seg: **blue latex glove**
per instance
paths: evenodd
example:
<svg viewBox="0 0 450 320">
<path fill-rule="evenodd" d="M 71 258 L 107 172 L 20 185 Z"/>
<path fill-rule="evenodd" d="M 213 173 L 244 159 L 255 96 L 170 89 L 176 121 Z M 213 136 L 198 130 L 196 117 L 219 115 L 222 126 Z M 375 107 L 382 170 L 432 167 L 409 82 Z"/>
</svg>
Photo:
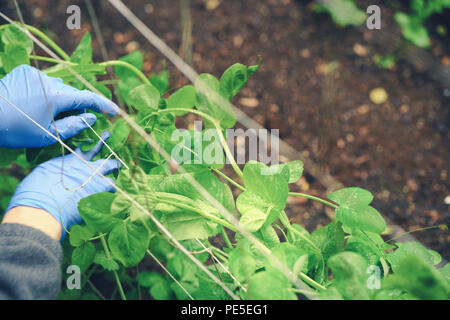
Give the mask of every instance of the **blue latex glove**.
<svg viewBox="0 0 450 320">
<path fill-rule="evenodd" d="M 30 148 L 47 146 L 56 142 L 56 141 L 2 98 L 3 97 L 15 105 L 37 122 L 56 136 L 55 125 L 62 140 L 72 137 L 88 127 L 82 118 L 91 125 L 96 121 L 96 115 L 89 113 L 83 113 L 77 116 L 70 116 L 53 122 L 51 112 L 54 118 L 62 112 L 74 110 L 82 112 L 86 108 L 101 113 L 116 114 L 118 107 L 112 102 L 101 96 L 87 90 L 79 90 L 63 83 L 61 79 L 50 77 L 36 69 L 27 65 L 21 65 L 12 70 L 9 74 L 0 80 L 0 147 L 19 148 Z M 44 94 L 43 86 L 45 88 L 47 99 Z"/>
<path fill-rule="evenodd" d="M 74 224 L 82 223 L 82 219 L 77 208 L 79 200 L 93 194 L 103 192 L 115 192 L 113 179 L 107 178 L 112 184 L 108 183 L 104 178 L 97 174 L 92 178 L 91 177 L 94 171 L 74 155 L 64 155 L 64 162 L 62 156 L 55 158 L 44 163 L 35 168 L 20 184 L 17 188 L 6 211 L 18 206 L 25 206 L 42 209 L 48 212 L 60 222 L 62 226 L 62 234 L 61 241 L 63 240 L 66 232 Z M 95 171 L 106 175 L 118 169 L 121 166 L 117 160 L 107 160 L 101 159 L 94 162 L 90 162 L 92 167 L 97 169 L 102 166 L 101 170 Z M 91 161 L 101 149 L 103 145 L 101 141 L 88 152 L 84 153 L 79 148 L 75 151 L 87 161 Z M 104 140 L 108 139 L 110 135 L 107 131 L 101 135 Z"/>
</svg>

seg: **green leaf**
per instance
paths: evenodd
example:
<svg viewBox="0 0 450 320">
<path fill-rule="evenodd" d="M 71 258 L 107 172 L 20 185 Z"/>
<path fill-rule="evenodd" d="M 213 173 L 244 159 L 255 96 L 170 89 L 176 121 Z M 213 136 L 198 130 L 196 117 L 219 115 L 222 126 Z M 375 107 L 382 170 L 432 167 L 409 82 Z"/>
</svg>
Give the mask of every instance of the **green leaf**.
<svg viewBox="0 0 450 320">
<path fill-rule="evenodd" d="M 142 70 L 143 64 L 143 55 L 139 51 L 135 51 L 120 58 L 118 59 L 121 61 L 123 61 L 128 63 L 140 70 Z M 136 77 L 136 74 L 128 68 L 119 65 L 114 67 L 114 70 L 119 79 L 123 79 Z"/>
<path fill-rule="evenodd" d="M 337 25 L 344 26 L 359 26 L 363 24 L 366 20 L 366 16 L 365 12 L 357 7 L 353 0 L 335 0 L 331 1 L 328 1 L 322 6 L 319 8 L 323 8 L 329 12 L 333 20 Z"/>
<path fill-rule="evenodd" d="M 399 264 L 405 257 L 412 255 L 426 263 L 431 266 L 435 265 L 435 254 L 429 250 L 424 247 L 423 245 L 418 242 L 407 242 L 403 243 L 396 243 L 400 247 L 387 255 L 387 259 L 390 264 L 393 271 L 395 274 L 398 270 Z"/>
<path fill-rule="evenodd" d="M 265 243 L 268 248 L 272 248 L 278 244 L 280 243 L 279 237 L 278 236 L 275 230 L 272 226 L 268 225 L 266 225 L 259 229 L 257 233 L 255 233 L 256 237 L 257 237 Z"/>
<path fill-rule="evenodd" d="M 62 64 L 58 64 L 54 66 L 49 68 L 42 71 L 48 76 L 56 78 L 60 78 L 66 83 L 77 81 L 76 76 L 68 69 Z M 96 64 L 85 64 L 83 65 L 75 65 L 70 67 L 74 72 L 78 73 L 84 77 L 88 76 L 97 75 L 102 75 L 106 74 L 106 67 Z"/>
<path fill-rule="evenodd" d="M 167 280 L 163 278 L 161 278 L 161 279 L 152 286 L 151 285 L 150 292 L 151 296 L 156 300 L 166 300 L 170 299 L 171 293 L 171 289 L 169 284 Z"/>
<path fill-rule="evenodd" d="M 19 184 L 20 182 L 17 178 L 13 177 L 14 176 L 0 174 L 0 192 L 8 193 L 10 194 L 14 193 L 14 192 L 16 188 Z"/>
<path fill-rule="evenodd" d="M 122 263 L 126 267 L 134 267 L 142 260 L 149 246 L 150 236 L 148 229 L 142 222 L 126 220 L 117 224 L 111 231 L 108 238 L 108 243 L 114 257 Z"/>
<path fill-rule="evenodd" d="M 327 226 L 316 229 L 311 235 L 311 239 L 314 243 L 321 251 L 326 261 L 331 256 L 344 250 L 344 232 L 342 228 L 342 224 L 338 222 L 336 223 L 331 223 Z"/>
<path fill-rule="evenodd" d="M 298 181 L 301 177 L 303 173 L 303 162 L 299 160 L 289 162 L 285 163 L 279 165 L 279 170 L 283 170 L 286 166 L 288 168 L 288 172 L 289 176 L 288 183 L 294 183 Z"/>
<path fill-rule="evenodd" d="M 27 54 L 27 55 L 31 53 L 32 51 L 33 46 L 33 42 L 22 30 L 15 26 L 11 24 L 10 24 L 2 31 L 1 36 L 1 40 L 4 45 L 5 46 L 12 43 L 19 44 L 23 47 L 24 47 Z"/>
<path fill-rule="evenodd" d="M 254 66 L 250 69 L 247 66 L 237 63 L 227 69 L 223 74 L 220 80 L 220 92 L 226 99 L 230 100 L 237 94 L 238 94 L 248 81 L 252 75 L 256 72 L 260 65 Z"/>
<path fill-rule="evenodd" d="M 135 88 L 136 88 L 142 84 L 142 83 L 138 78 L 134 77 L 135 78 L 119 78 L 118 87 L 119 94 L 121 99 L 128 105 L 132 105 L 132 99 L 130 96 L 130 92 Z"/>
<path fill-rule="evenodd" d="M 167 109 L 179 108 L 188 109 L 193 109 L 196 102 L 195 88 L 191 85 L 187 85 L 178 90 L 169 97 L 167 101 Z M 178 116 L 186 114 L 188 112 L 180 111 L 174 111 L 173 113 Z"/>
<path fill-rule="evenodd" d="M 242 283 L 246 281 L 255 273 L 256 269 L 256 264 L 255 260 L 251 254 L 247 250 L 240 245 L 232 250 L 229 254 L 229 268 L 231 273 L 235 276 L 238 281 Z"/>
<path fill-rule="evenodd" d="M 402 12 L 398 12 L 394 14 L 395 21 L 401 26 L 402 33 L 405 38 L 413 43 L 417 46 L 422 48 L 426 48 L 430 47 L 430 40 L 427 29 L 423 24 L 423 21 L 419 18 L 413 16 L 411 17 L 406 14 Z"/>
<path fill-rule="evenodd" d="M 143 84 L 131 90 L 129 96 L 130 100 L 130 104 L 138 110 L 141 116 L 144 116 L 158 109 L 158 105 L 161 97 L 159 91 L 153 85 Z"/>
<path fill-rule="evenodd" d="M 280 243 L 273 248 L 271 256 L 276 258 L 282 265 L 286 267 L 293 272 L 295 264 L 304 256 L 308 257 L 307 256 L 307 252 L 294 246 L 294 245 L 284 242 L 285 243 Z M 276 270 L 277 272 L 281 272 L 277 266 L 276 262 L 269 259 L 267 261 L 266 269 L 272 268 Z"/>
<path fill-rule="evenodd" d="M 380 259 L 380 257 L 384 257 L 385 244 L 382 238 L 378 234 L 369 232 L 365 232 L 358 234 L 353 234 L 348 238 L 345 249 L 346 251 L 350 251 L 358 253 L 364 257 L 365 257 L 369 264 L 374 265 L 378 263 Z"/>
<path fill-rule="evenodd" d="M 112 258 L 108 258 L 105 253 L 105 252 L 101 251 L 103 252 L 97 252 L 94 258 L 93 262 L 102 266 L 105 270 L 110 271 L 116 271 L 120 269 L 120 267 L 118 263 L 114 260 Z"/>
<path fill-rule="evenodd" d="M 0 54 L 2 65 L 3 63 L 3 68 L 7 73 L 11 71 L 18 66 L 23 65 L 30 65 L 30 59 L 25 47 L 19 43 L 13 42 L 5 45 L 4 52 Z"/>
<path fill-rule="evenodd" d="M 328 261 L 329 267 L 331 268 L 333 276 L 333 285 L 337 288 L 344 299 L 358 300 L 363 299 L 369 299 L 369 295 L 366 282 L 368 277 L 366 273 L 368 265 L 365 259 L 357 253 L 351 252 L 341 252 L 331 257 Z"/>
<path fill-rule="evenodd" d="M 82 245 L 91 238 L 95 235 L 95 231 L 93 229 L 86 225 L 75 225 L 71 227 L 70 232 L 70 244 L 75 247 L 78 247 Z"/>
<path fill-rule="evenodd" d="M 87 270 L 94 260 L 94 259 L 96 252 L 95 246 L 90 242 L 85 242 L 85 243 L 78 247 L 77 247 L 73 250 L 72 257 L 72 264 L 80 267 L 81 272 L 83 272 Z"/>
<path fill-rule="evenodd" d="M 13 149 L 1 148 L 0 146 L 0 154 L 2 155 L 0 158 L 0 169 L 6 169 L 10 167 L 11 165 L 19 156 L 20 155 L 24 153 L 24 149 Z"/>
<path fill-rule="evenodd" d="M 236 116 L 229 101 L 221 95 L 219 91 L 220 85 L 218 80 L 213 75 L 207 74 L 201 74 L 195 82 L 196 95 L 197 99 L 197 106 L 199 110 L 209 115 L 217 121 L 222 129 L 232 128 L 236 122 Z M 208 120 L 204 119 L 206 127 L 214 127 Z"/>
<path fill-rule="evenodd" d="M 263 271 L 258 273 L 251 277 L 248 287 L 248 295 L 250 299 L 255 300 L 297 300 L 296 294 L 290 290 L 292 286 L 288 279 L 282 274 L 273 270 L 269 271 Z"/>
<path fill-rule="evenodd" d="M 184 211 L 185 210 L 178 210 L 172 213 L 167 212 L 162 216 L 160 220 L 167 228 L 177 240 L 185 240 L 198 238 L 199 239 L 206 239 L 211 236 L 217 235 L 218 233 L 217 224 L 212 222 L 196 213 Z M 158 207 L 155 209 L 158 210 Z"/>
<path fill-rule="evenodd" d="M 372 202 L 373 198 L 372 194 L 368 191 L 360 188 L 355 187 L 345 188 L 336 191 L 332 193 L 327 197 L 340 205 L 345 205 L 350 206 L 354 204 L 364 204 L 368 205 Z"/>
<path fill-rule="evenodd" d="M 127 122 L 123 118 L 117 120 L 109 131 L 112 134 L 107 143 L 108 143 L 109 147 L 117 153 L 125 146 L 131 131 L 131 130 Z M 102 148 L 102 157 L 105 158 L 109 156 L 110 152 L 108 148 Z"/>
<path fill-rule="evenodd" d="M 377 233 L 383 232 L 386 228 L 386 222 L 377 210 L 370 206 L 369 205 L 373 198 L 372 193 L 360 188 L 345 188 L 332 193 L 328 197 L 329 199 L 339 204 L 339 206 L 336 210 L 336 219 L 344 224 L 344 226 L 354 229 L 359 229 Z"/>
<path fill-rule="evenodd" d="M 420 299 L 431 300 L 446 300 L 449 298 L 450 290 L 449 285 L 444 276 L 437 270 L 424 261 L 419 257 L 411 255 L 408 255 L 398 262 L 396 267 L 396 271 L 385 280 L 384 285 L 389 288 L 395 288 L 408 291 L 408 293 Z"/>
<path fill-rule="evenodd" d="M 150 287 L 157 283 L 159 281 L 165 278 L 159 273 L 155 272 L 140 272 L 137 279 L 140 285 L 146 287 Z"/>
<path fill-rule="evenodd" d="M 289 189 L 287 180 L 283 170 L 273 170 L 273 167 L 268 167 L 261 163 L 254 161 L 249 161 L 244 168 L 243 175 L 244 184 L 247 190 L 238 196 L 236 204 L 238 209 L 241 213 L 245 223 L 252 230 L 257 231 L 257 228 L 262 226 L 261 222 L 270 225 L 273 221 L 277 219 L 281 212 L 285 207 Z M 264 213 L 266 220 L 262 221 Z M 253 222 L 250 227 L 249 222 Z"/>
<path fill-rule="evenodd" d="M 249 208 L 248 210 L 244 211 L 240 219 L 240 226 L 249 232 L 255 232 L 261 228 L 264 224 L 268 216 L 269 215 L 257 208 Z"/>
<path fill-rule="evenodd" d="M 152 85 L 156 87 L 162 95 L 166 92 L 169 86 L 169 72 L 166 70 L 164 70 L 159 73 L 155 75 L 151 75 L 149 79 Z"/>
<path fill-rule="evenodd" d="M 92 43 L 91 36 L 89 32 L 87 32 L 83 37 L 77 47 L 72 54 L 70 60 L 72 62 L 74 62 L 82 65 L 87 64 L 91 64 L 92 62 Z"/>
<path fill-rule="evenodd" d="M 78 205 L 78 209 L 82 218 L 87 224 L 98 232 L 102 233 L 106 233 L 110 232 L 115 225 L 120 223 L 122 218 L 123 218 L 124 214 L 111 214 L 111 206 L 116 196 L 115 194 L 109 193 L 99 193 L 90 196 L 81 200 Z"/>
</svg>

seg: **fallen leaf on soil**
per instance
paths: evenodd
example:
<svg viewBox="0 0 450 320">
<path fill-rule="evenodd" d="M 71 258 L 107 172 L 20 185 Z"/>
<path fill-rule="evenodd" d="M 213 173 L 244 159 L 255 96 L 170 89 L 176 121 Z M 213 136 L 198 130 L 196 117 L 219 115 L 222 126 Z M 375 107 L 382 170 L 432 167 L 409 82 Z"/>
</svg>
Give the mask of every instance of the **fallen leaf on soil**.
<svg viewBox="0 0 450 320">
<path fill-rule="evenodd" d="M 385 89 L 383 88 L 376 88 L 372 90 L 371 91 L 369 97 L 372 102 L 376 104 L 381 104 L 387 101 L 388 97 L 388 95 Z"/>
</svg>

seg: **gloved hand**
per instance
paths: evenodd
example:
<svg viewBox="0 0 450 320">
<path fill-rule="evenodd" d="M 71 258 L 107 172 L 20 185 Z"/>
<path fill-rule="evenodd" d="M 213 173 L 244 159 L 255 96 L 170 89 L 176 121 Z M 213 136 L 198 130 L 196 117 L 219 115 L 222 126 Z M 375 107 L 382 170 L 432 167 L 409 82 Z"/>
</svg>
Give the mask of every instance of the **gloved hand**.
<svg viewBox="0 0 450 320">
<path fill-rule="evenodd" d="M 63 156 L 64 160 L 61 156 L 48 161 L 35 168 L 20 184 L 17 188 L 6 211 L 18 206 L 24 206 L 42 209 L 48 212 L 60 222 L 62 227 L 62 234 L 61 241 L 63 240 L 66 232 L 73 224 L 81 223 L 82 219 L 77 208 L 79 200 L 95 193 L 108 192 L 115 192 L 113 179 L 107 178 L 107 181 L 97 174 L 93 176 L 94 171 L 73 154 Z M 104 176 L 118 169 L 121 166 L 117 160 L 107 160 L 101 159 L 94 162 L 90 162 L 96 173 L 101 172 Z M 88 152 L 84 153 L 79 148 L 75 151 L 87 161 L 91 161 L 101 149 L 103 145 L 101 141 Z M 102 139 L 106 141 L 110 135 L 107 131 L 102 134 Z"/>
<path fill-rule="evenodd" d="M 88 127 L 82 118 L 91 125 L 96 121 L 96 115 L 89 113 L 83 113 L 77 116 L 71 116 L 52 122 L 52 112 L 54 119 L 60 113 L 73 110 L 82 111 L 87 108 L 100 113 L 116 114 L 118 107 L 112 102 L 101 96 L 87 90 L 79 90 L 63 83 L 61 79 L 50 77 L 36 69 L 27 65 L 22 65 L 15 68 L 0 81 L 0 147 L 19 148 L 29 148 L 46 146 L 57 142 L 55 140 L 3 99 L 5 98 L 20 109 L 34 120 L 56 136 L 55 125 L 62 141 L 72 137 Z M 46 93 L 44 96 L 44 88 Z"/>
</svg>

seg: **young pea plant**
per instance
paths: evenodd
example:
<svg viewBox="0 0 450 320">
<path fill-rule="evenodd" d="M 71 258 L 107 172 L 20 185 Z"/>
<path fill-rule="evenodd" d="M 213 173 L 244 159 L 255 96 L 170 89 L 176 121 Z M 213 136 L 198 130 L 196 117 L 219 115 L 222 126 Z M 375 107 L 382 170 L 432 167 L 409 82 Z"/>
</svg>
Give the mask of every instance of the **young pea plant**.
<svg viewBox="0 0 450 320">
<path fill-rule="evenodd" d="M 175 173 L 174 166 L 144 139 L 130 128 L 123 119 L 111 120 L 100 114 L 92 128 L 67 141 L 68 146 L 90 149 L 98 140 L 98 134 L 108 129 L 113 135 L 107 144 L 130 169 L 124 169 L 114 178 L 122 193 L 99 193 L 83 199 L 77 204 L 84 223 L 72 227 L 64 243 L 64 265 L 78 265 L 83 273 L 82 290 L 61 289 L 60 299 L 143 299 L 231 299 L 229 292 L 242 299 L 298 299 L 305 296 L 323 299 L 447 299 L 449 295 L 449 266 L 435 267 L 441 260 L 440 255 L 416 242 L 398 243 L 394 239 L 386 241 L 380 236 L 386 229 L 385 219 L 370 204 L 374 198 L 369 191 L 356 187 L 337 190 L 324 199 L 302 193 L 290 192 L 290 185 L 301 179 L 304 165 L 299 160 L 271 166 L 251 160 L 240 169 L 226 142 L 226 129 L 234 128 L 236 117 L 229 102 L 243 87 L 260 67 L 235 64 L 226 70 L 219 79 L 210 74 L 202 74 L 196 83 L 169 92 L 169 76 L 166 71 L 147 77 L 142 73 L 143 57 L 138 50 L 117 60 L 98 63 L 93 62 L 91 38 L 88 32 L 70 56 L 44 35 L 30 27 L 26 27 L 62 57 L 63 62 L 45 57 L 31 55 L 32 44 L 24 34 L 13 25 L 0 26 L 2 73 L 7 73 L 15 66 L 35 60 L 50 62 L 56 65 L 42 71 L 80 89 L 86 89 L 85 85 L 62 66 L 68 65 L 108 98 L 114 98 L 107 85 L 117 84 L 117 96 L 127 107 L 131 118 L 169 155 L 177 154 L 176 149 L 189 152 L 178 164 L 183 170 Z M 301 225 L 291 223 L 285 212 L 288 196 L 302 197 L 322 203 L 336 211 L 334 220 L 310 233 Z M 14 163 L 25 173 L 37 164 L 61 153 L 59 146 L 35 150 L 3 151 L 0 168 L 7 169 Z M 181 141 L 174 140 L 175 119 L 193 113 L 205 122 L 205 130 L 197 133 L 187 130 Z M 203 135 L 212 128 L 218 137 L 208 144 L 201 144 L 201 152 L 214 148 L 217 161 L 211 163 L 198 159 L 198 151 L 191 148 L 198 134 Z M 4 206 L 19 180 L 3 174 L 0 179 L 0 205 Z M 221 283 L 216 282 L 173 243 L 174 238 L 192 253 Z M 308 287 L 308 293 L 295 286 L 278 268 L 273 257 Z M 192 187 L 192 179 L 238 221 L 238 225 L 230 221 L 200 189 Z M 171 240 L 141 209 L 147 209 L 173 235 Z M 108 66 L 113 66 L 117 80 L 109 81 L 98 80 Z M 269 253 L 265 256 L 248 237 L 248 233 L 261 242 Z M 234 176 L 227 175 L 223 170 L 227 159 L 234 171 Z M 152 260 L 157 260 L 161 269 L 150 268 Z M 213 93 L 207 94 L 202 88 L 206 83 Z M 100 156 L 107 156 L 110 151 L 105 148 Z M 234 196 L 230 187 L 236 188 L 238 195 Z M 226 103 L 218 103 L 217 96 Z"/>
</svg>

